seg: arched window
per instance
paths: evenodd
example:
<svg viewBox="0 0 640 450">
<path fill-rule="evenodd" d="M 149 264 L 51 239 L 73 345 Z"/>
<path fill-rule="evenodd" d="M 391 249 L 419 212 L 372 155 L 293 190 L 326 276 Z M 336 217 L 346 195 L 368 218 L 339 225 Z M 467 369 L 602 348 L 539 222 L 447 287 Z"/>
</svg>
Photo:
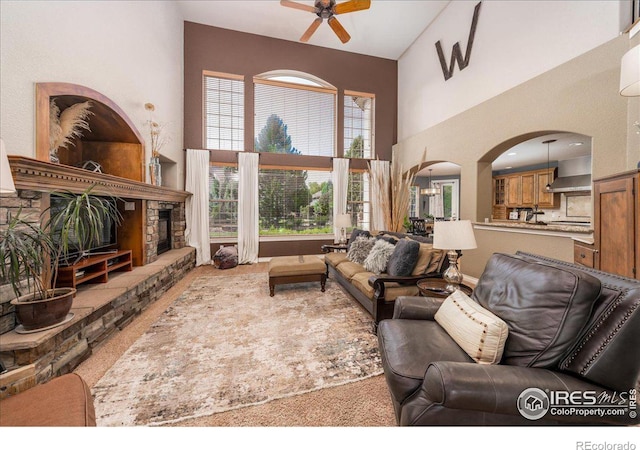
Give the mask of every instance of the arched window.
<svg viewBox="0 0 640 450">
<path fill-rule="evenodd" d="M 287 71 L 279 70 L 265 73 L 254 77 L 255 98 L 254 103 L 254 134 L 256 151 L 262 152 L 331 157 L 336 156 L 336 99 L 337 89 L 328 83 L 312 75 L 296 71 Z"/>
</svg>

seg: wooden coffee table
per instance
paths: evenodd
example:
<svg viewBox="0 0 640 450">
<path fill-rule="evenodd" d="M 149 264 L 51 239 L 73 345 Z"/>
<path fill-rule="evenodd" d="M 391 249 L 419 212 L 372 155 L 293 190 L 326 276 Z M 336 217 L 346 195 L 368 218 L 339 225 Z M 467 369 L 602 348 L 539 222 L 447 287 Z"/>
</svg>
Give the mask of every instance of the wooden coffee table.
<svg viewBox="0 0 640 450">
<path fill-rule="evenodd" d="M 442 278 L 425 278 L 417 281 L 417 286 L 422 296 L 438 298 L 446 298 L 452 293 L 446 290 L 446 288 L 448 283 Z M 460 290 L 468 296 L 472 295 L 473 289 L 465 284 L 460 284 Z"/>
</svg>

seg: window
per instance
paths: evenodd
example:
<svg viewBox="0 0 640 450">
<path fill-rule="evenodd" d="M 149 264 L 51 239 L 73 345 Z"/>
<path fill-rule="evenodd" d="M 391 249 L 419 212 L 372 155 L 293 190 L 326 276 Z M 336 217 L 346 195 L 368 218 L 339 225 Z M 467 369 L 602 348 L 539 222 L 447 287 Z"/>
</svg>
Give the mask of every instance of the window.
<svg viewBox="0 0 640 450">
<path fill-rule="evenodd" d="M 210 237 L 237 237 L 238 201 L 238 174 L 237 167 L 227 166 L 217 166 L 211 165 L 209 171 L 209 233 Z"/>
<path fill-rule="evenodd" d="M 433 186 L 440 188 L 440 193 L 441 194 L 429 197 L 429 213 L 438 218 L 453 219 L 455 220 L 459 215 L 459 179 L 449 179 L 447 180 L 438 180 L 433 182 Z"/>
<path fill-rule="evenodd" d="M 366 172 L 359 172 L 351 171 L 349 175 L 347 202 L 347 213 L 351 215 L 351 220 L 353 227 L 368 230 L 370 226 L 370 203 L 369 174 Z"/>
<path fill-rule="evenodd" d="M 409 213 L 408 217 L 419 217 L 419 187 L 413 184 L 410 188 L 410 195 L 409 200 L 410 198 Z"/>
<path fill-rule="evenodd" d="M 335 93 L 334 89 L 255 78 L 255 114 L 254 131 L 256 151 L 265 152 L 333 157 L 335 153 Z"/>
<path fill-rule="evenodd" d="M 259 169 L 259 232 L 260 236 L 303 234 L 328 234 L 332 233 L 333 192 L 330 172 L 311 170 L 277 169 Z"/>
<path fill-rule="evenodd" d="M 345 91 L 344 102 L 344 156 L 347 158 L 373 158 L 373 110 L 374 96 L 371 94 L 366 94 L 349 91 Z"/>
<path fill-rule="evenodd" d="M 210 149 L 244 151 L 244 84 L 243 77 L 204 71 L 204 99 L 205 117 L 204 132 L 205 148 Z"/>
</svg>

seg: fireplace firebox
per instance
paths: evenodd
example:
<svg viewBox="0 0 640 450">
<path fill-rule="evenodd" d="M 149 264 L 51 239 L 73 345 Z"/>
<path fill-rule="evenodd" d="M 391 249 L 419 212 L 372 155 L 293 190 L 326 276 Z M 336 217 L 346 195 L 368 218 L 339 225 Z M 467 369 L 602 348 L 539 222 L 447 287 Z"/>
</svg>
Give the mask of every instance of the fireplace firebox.
<svg viewBox="0 0 640 450">
<path fill-rule="evenodd" d="M 171 210 L 163 209 L 158 212 L 158 235 L 157 253 L 158 255 L 167 251 L 171 249 Z"/>
</svg>

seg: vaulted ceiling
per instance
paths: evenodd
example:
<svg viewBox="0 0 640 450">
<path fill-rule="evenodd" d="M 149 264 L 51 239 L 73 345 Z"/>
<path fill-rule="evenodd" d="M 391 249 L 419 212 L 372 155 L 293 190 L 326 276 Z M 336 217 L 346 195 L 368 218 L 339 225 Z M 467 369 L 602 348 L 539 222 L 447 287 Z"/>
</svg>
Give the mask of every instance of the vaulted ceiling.
<svg viewBox="0 0 640 450">
<path fill-rule="evenodd" d="M 351 40 L 344 45 L 334 33 L 325 20 L 311 37 L 307 44 L 396 60 L 432 22 L 450 1 L 431 0 L 427 1 L 381 0 L 372 0 L 369 9 L 335 16 L 351 36 Z M 278 0 L 246 1 L 242 0 L 224 1 L 219 0 L 209 1 L 198 0 L 194 1 L 179 1 L 177 4 L 183 15 L 184 20 L 192 22 L 297 42 L 317 16 L 311 12 L 282 6 Z M 313 6 L 315 1 L 296 0 L 297 3 Z M 338 5 L 348 0 L 337 0 Z"/>
</svg>

